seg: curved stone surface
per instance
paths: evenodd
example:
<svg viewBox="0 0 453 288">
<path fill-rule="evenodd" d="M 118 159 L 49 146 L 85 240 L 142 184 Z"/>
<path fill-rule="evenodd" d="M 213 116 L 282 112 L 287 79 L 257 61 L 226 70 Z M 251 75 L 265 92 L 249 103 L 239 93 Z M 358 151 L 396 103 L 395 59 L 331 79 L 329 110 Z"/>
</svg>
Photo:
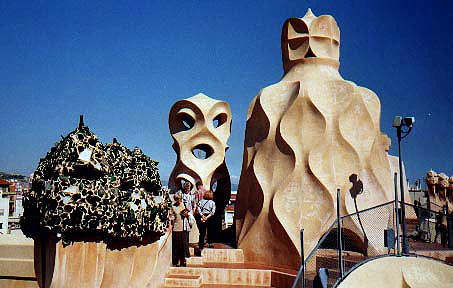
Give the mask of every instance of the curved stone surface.
<svg viewBox="0 0 453 288">
<path fill-rule="evenodd" d="M 165 276 L 171 265 L 171 239 L 167 233 L 159 241 L 140 247 L 131 247 L 118 250 L 112 250 L 107 248 L 106 244 L 93 242 L 87 243 L 78 242 L 66 247 L 58 243 L 56 249 L 55 268 L 51 282 L 51 287 L 93 287 L 91 288 L 135 287 L 140 288 L 145 287 L 149 288 L 160 287 L 163 285 Z"/>
<path fill-rule="evenodd" d="M 174 140 L 173 148 L 177 155 L 177 161 L 169 179 L 169 188 L 173 191 L 181 190 L 181 182 L 186 181 L 191 182 L 193 188 L 196 182 L 201 182 L 205 188 L 213 190 L 214 194 L 214 199 L 217 207 L 215 215 L 216 223 L 220 224 L 224 209 L 229 200 L 231 192 L 231 185 L 229 173 L 225 161 L 225 153 L 228 148 L 227 141 L 230 135 L 232 118 L 229 104 L 223 101 L 215 100 L 201 93 L 189 98 L 178 101 L 173 105 L 169 114 L 169 126 L 171 134 Z"/>
<path fill-rule="evenodd" d="M 343 79 L 339 73 L 339 30 L 333 17 L 324 15 L 316 18 L 309 9 L 304 18 L 290 18 L 285 22 L 282 32 L 282 56 L 285 73 L 281 81 L 265 88 L 252 100 L 248 112 L 244 148 L 243 164 L 236 203 L 235 217 L 238 246 L 244 250 L 247 261 L 282 266 L 298 267 L 300 251 L 299 230 L 304 227 L 306 256 L 335 219 L 336 189 L 341 189 L 341 214 L 348 214 L 356 212 L 354 200 L 349 193 L 351 186 L 349 179 L 355 173 L 363 184 L 363 191 L 356 199 L 357 209 L 362 210 L 394 199 L 393 179 L 391 163 L 387 153 L 390 142 L 389 138 L 380 131 L 380 101 L 374 92 Z M 370 226 L 363 225 L 368 238 L 380 239 L 370 244 L 368 253 L 373 254 L 383 249 L 382 231 L 391 223 L 392 210 L 390 205 Z M 355 219 L 346 224 L 350 230 L 363 238 L 363 233 Z"/>
<path fill-rule="evenodd" d="M 377 259 L 364 264 L 353 271 L 338 285 L 339 288 L 348 287 L 348 288 L 365 287 L 369 287 L 403 288 L 428 287 L 436 287 L 443 288 L 451 287 L 453 280 L 453 266 L 448 265 L 441 262 L 425 258 L 405 257 L 386 257 Z"/>
</svg>

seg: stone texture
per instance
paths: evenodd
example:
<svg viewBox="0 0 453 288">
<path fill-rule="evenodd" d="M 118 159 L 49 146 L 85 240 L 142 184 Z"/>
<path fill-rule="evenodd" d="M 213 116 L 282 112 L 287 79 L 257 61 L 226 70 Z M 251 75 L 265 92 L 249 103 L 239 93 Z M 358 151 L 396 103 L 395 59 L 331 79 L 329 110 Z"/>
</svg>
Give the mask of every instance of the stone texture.
<svg viewBox="0 0 453 288">
<path fill-rule="evenodd" d="M 244 263 L 244 255 L 242 250 L 238 249 L 204 249 L 202 250 L 202 254 L 203 262 L 206 263 Z"/>
<path fill-rule="evenodd" d="M 171 268 L 170 273 L 172 279 L 178 275 L 182 280 L 186 276 L 200 276 L 203 284 L 220 284 L 241 285 L 264 286 L 270 286 L 271 282 L 271 270 L 251 269 L 239 269 L 231 268 L 227 269 L 223 268 L 189 267 L 181 267 L 179 268 Z"/>
<path fill-rule="evenodd" d="M 32 281 L 14 280 L 2 280 L 4 279 L 0 280 L 0 288 L 39 288 L 39 287 L 36 281 Z"/>
<path fill-rule="evenodd" d="M 167 277 L 165 280 L 165 287 L 200 287 L 201 283 L 201 277 L 199 276 L 188 276 L 184 277 L 176 277 L 178 278 Z"/>
<path fill-rule="evenodd" d="M 135 287 L 140 288 L 145 287 L 150 288 L 163 286 L 165 276 L 171 264 L 171 243 L 169 235 L 165 235 L 158 241 L 145 246 L 124 248 L 120 250 L 112 250 L 107 248 L 106 244 L 102 243 L 82 243 L 78 242 L 66 247 L 59 243 L 56 248 L 55 268 L 51 282 L 51 287 Z"/>
<path fill-rule="evenodd" d="M 187 267 L 171 267 L 167 275 L 165 287 L 179 287 L 184 286 L 184 283 L 188 283 L 188 279 L 200 279 L 200 286 L 193 286 L 195 287 L 278 287 L 283 288 L 290 287 L 295 278 L 297 270 L 282 270 L 267 266 L 259 265 L 250 265 L 244 262 L 243 250 L 239 249 L 213 249 L 207 248 L 203 250 L 201 257 L 195 257 L 188 258 Z M 196 258 L 195 262 L 190 260 Z M 191 285 L 195 285 L 193 280 Z"/>
<path fill-rule="evenodd" d="M 339 284 L 339 288 L 348 287 L 346 288 L 364 287 L 364 282 L 368 288 L 376 287 L 397 288 L 436 287 L 443 288 L 452 287 L 453 279 L 453 267 L 431 259 L 410 257 L 385 257 L 376 259 L 364 264 L 353 271 Z"/>
<path fill-rule="evenodd" d="M 262 89 L 252 101 L 248 112 L 244 148 L 243 163 L 236 204 L 235 217 L 238 247 L 243 249 L 246 261 L 294 268 L 299 266 L 300 245 L 299 230 L 305 228 L 305 256 L 312 250 L 318 241 L 335 219 L 336 203 L 336 188 L 341 189 L 341 214 L 348 214 L 356 212 L 354 201 L 349 192 L 351 185 L 349 177 L 355 173 L 363 184 L 363 193 L 356 198 L 358 210 L 362 210 L 394 199 L 393 176 L 388 151 L 390 139 L 380 131 L 380 101 L 374 92 L 342 78 L 338 71 L 340 34 L 339 29 L 333 17 L 326 15 L 315 17 L 309 9 L 304 18 L 289 18 L 282 28 L 282 52 L 284 75 L 280 82 Z M 370 226 L 363 226 L 368 237 L 382 239 L 382 243 L 369 246 L 368 255 L 384 250 L 382 232 L 391 222 L 392 211 L 390 205 L 388 210 Z M 355 219 L 344 225 L 363 239 L 363 233 Z"/>
</svg>

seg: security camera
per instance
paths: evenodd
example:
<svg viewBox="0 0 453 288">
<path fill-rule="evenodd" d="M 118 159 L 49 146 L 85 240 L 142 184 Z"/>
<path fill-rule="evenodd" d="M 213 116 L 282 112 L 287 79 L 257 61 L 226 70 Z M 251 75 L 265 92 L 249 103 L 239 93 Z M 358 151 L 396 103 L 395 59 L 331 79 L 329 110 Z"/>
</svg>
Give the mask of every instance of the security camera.
<svg viewBox="0 0 453 288">
<path fill-rule="evenodd" d="M 413 125 L 415 122 L 415 117 L 404 117 L 402 121 L 405 126 L 409 127 L 413 127 Z"/>
</svg>

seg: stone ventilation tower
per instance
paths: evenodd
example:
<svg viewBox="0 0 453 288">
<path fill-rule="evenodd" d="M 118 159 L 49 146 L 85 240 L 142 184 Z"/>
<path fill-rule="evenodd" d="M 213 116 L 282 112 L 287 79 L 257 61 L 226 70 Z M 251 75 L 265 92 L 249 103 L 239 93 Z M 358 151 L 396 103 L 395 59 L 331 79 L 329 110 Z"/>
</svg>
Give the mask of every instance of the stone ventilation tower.
<svg viewBox="0 0 453 288">
<path fill-rule="evenodd" d="M 328 15 L 316 16 L 309 10 L 303 18 L 289 18 L 283 25 L 281 43 L 284 74 L 279 83 L 263 88 L 252 101 L 248 112 L 244 148 L 243 163 L 236 204 L 235 217 L 238 246 L 243 249 L 246 259 L 253 262 L 281 266 L 298 267 L 300 251 L 299 230 L 305 228 L 305 256 L 312 250 L 320 238 L 335 220 L 336 200 L 336 189 L 341 188 L 341 214 L 355 213 L 354 201 L 349 192 L 351 185 L 349 179 L 354 173 L 363 183 L 363 194 L 356 198 L 359 211 L 393 199 L 391 164 L 387 153 L 389 144 L 388 138 L 380 130 L 380 101 L 374 92 L 342 78 L 339 72 L 340 31 L 334 18 Z M 382 229 L 373 229 L 365 225 L 363 231 L 353 219 L 345 224 L 350 233 L 356 234 L 359 242 L 363 237 L 364 230 L 370 240 L 367 253 L 371 254 L 383 248 L 382 230 L 387 227 L 392 212 L 390 208 L 372 223 Z"/>
<path fill-rule="evenodd" d="M 221 217 L 225 207 L 229 200 L 231 192 L 231 185 L 229 173 L 225 161 L 225 153 L 228 148 L 227 141 L 231 132 L 231 121 L 232 123 L 231 111 L 228 103 L 210 98 L 205 95 L 200 93 L 190 98 L 178 101 L 172 106 L 169 116 L 169 124 L 170 132 L 174 141 L 173 148 L 177 155 L 177 159 L 176 164 L 169 178 L 169 188 L 174 192 L 180 189 L 182 182 L 188 181 L 193 185 L 200 181 L 206 189 L 211 189 L 214 193 L 214 199 L 217 207 L 215 217 L 219 226 L 221 223 Z"/>
</svg>

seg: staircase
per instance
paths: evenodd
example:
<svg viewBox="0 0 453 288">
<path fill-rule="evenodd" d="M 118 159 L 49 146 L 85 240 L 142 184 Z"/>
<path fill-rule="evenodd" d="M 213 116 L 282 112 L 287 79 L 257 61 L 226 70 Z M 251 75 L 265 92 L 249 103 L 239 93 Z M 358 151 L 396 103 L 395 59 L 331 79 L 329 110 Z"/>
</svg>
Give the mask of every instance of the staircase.
<svg viewBox="0 0 453 288">
<path fill-rule="evenodd" d="M 206 288 L 217 287 L 222 288 L 245 287 L 290 287 L 295 278 L 296 271 L 283 271 L 268 267 L 257 265 L 252 265 L 244 263 L 244 257 L 242 249 L 222 249 L 204 248 L 200 257 L 191 257 L 187 259 L 187 267 L 171 267 L 165 279 L 165 287 L 199 287 Z"/>
</svg>

